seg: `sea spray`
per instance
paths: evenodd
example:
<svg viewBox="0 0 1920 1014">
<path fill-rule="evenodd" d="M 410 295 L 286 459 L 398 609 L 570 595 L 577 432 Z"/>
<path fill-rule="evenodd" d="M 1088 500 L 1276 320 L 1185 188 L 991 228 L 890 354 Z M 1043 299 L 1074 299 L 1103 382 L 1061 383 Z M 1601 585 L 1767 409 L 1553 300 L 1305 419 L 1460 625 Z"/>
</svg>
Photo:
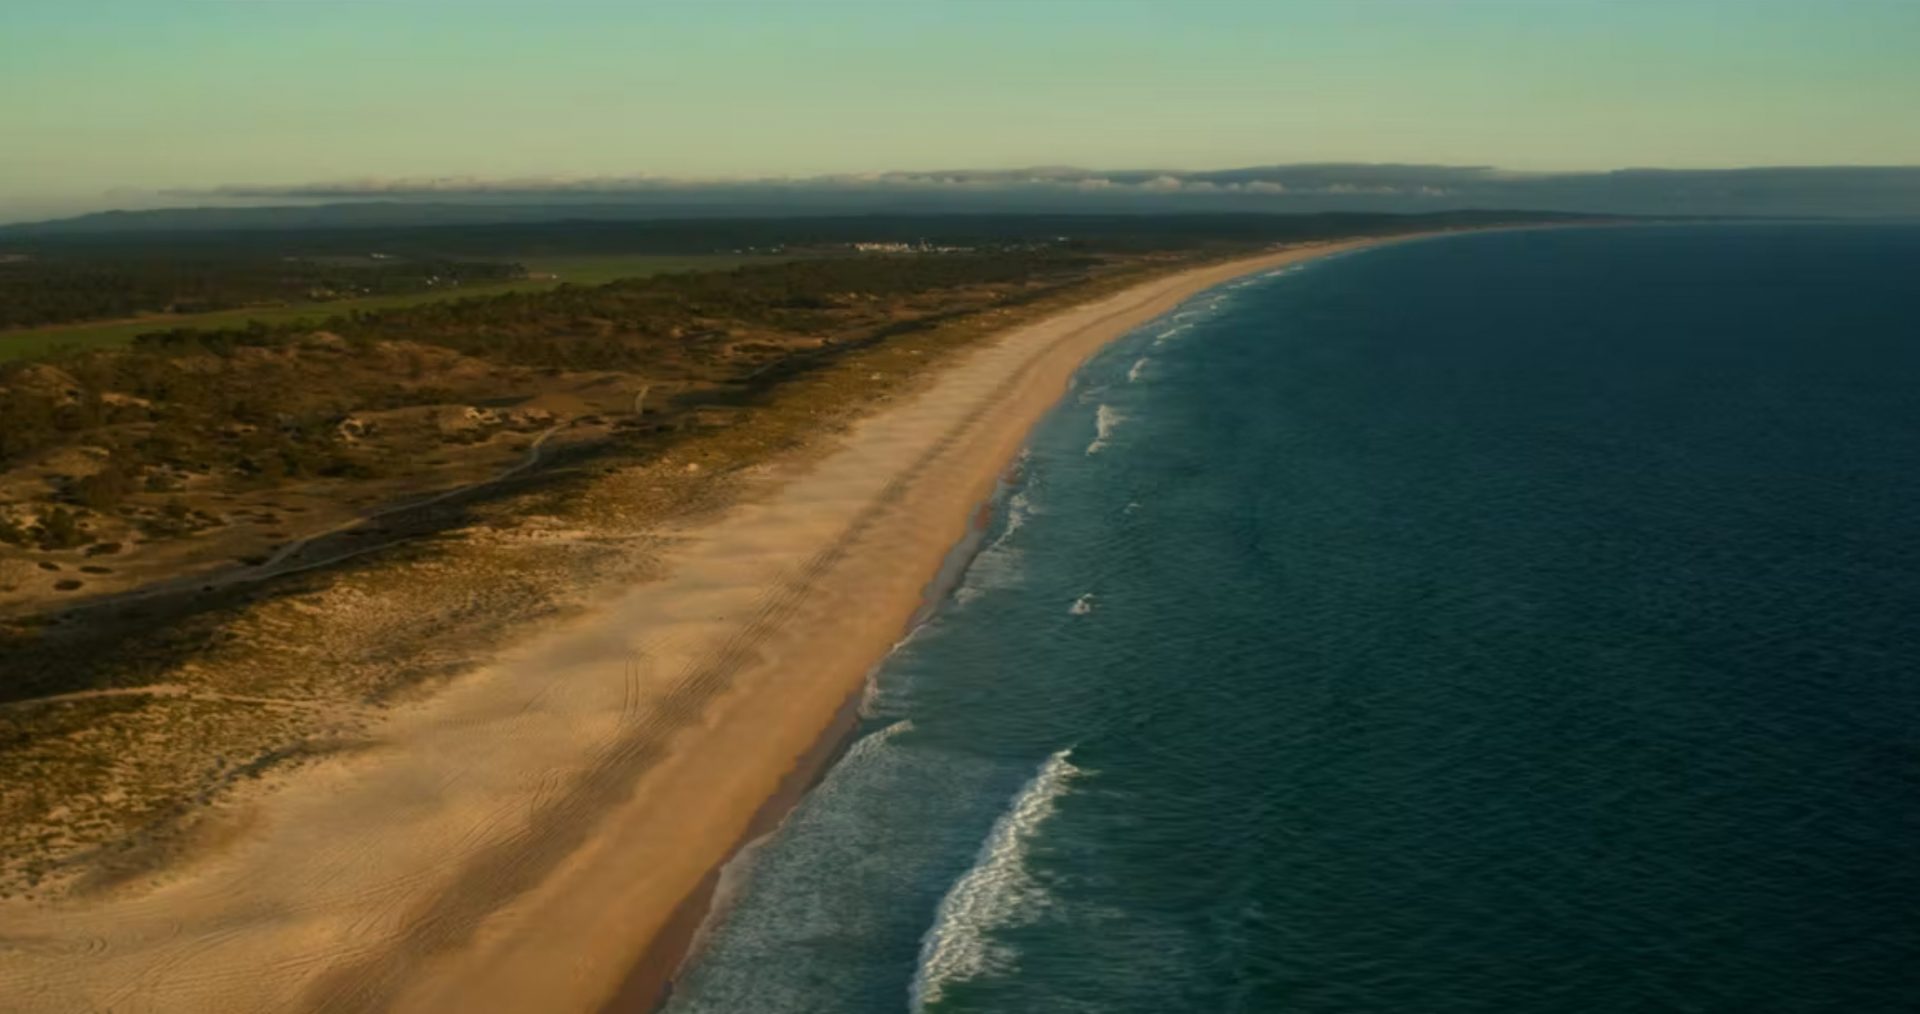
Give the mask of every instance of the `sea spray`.
<svg viewBox="0 0 1920 1014">
<path fill-rule="evenodd" d="M 1047 904 L 1045 891 L 1028 870 L 1026 860 L 1034 836 L 1056 810 L 1056 803 L 1084 772 L 1069 761 L 1071 747 L 1052 754 L 1014 798 L 1008 810 L 995 823 L 976 856 L 974 865 L 956 881 L 938 906 L 933 923 L 922 940 L 920 956 L 910 988 L 910 1010 L 920 1011 L 939 1000 L 946 989 L 957 983 L 1010 967 L 1013 955 L 991 940 L 991 932 L 1027 922 Z"/>
</svg>

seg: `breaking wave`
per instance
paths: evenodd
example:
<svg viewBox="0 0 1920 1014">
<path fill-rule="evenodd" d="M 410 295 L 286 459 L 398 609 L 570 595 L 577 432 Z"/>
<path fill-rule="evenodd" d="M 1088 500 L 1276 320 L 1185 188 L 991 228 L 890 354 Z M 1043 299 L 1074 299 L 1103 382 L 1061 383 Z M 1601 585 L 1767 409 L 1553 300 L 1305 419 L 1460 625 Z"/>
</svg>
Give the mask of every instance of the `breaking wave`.
<svg viewBox="0 0 1920 1014">
<path fill-rule="evenodd" d="M 1096 435 L 1085 451 L 1089 455 L 1096 454 L 1105 447 L 1114 429 L 1123 418 L 1117 410 L 1106 404 L 1101 404 L 1096 411 Z"/>
<path fill-rule="evenodd" d="M 1004 503 L 1004 524 L 998 535 L 978 552 L 968 565 L 966 573 L 952 593 L 953 600 L 962 607 L 992 590 L 1017 585 L 1021 567 L 1021 550 L 1011 542 L 1013 537 L 1028 521 L 1036 510 L 1027 489 L 1018 489 L 1007 497 Z"/>
<path fill-rule="evenodd" d="M 1070 747 L 1052 754 L 1013 800 L 1008 810 L 996 821 L 970 869 L 957 880 L 938 906 L 933 924 L 923 938 L 918 963 L 910 988 L 910 1009 L 917 1012 L 938 1001 L 946 989 L 956 983 L 1010 967 L 1015 955 L 989 938 L 994 930 L 1027 922 L 1047 904 L 1047 895 L 1025 866 L 1031 842 L 1041 826 L 1054 814 L 1057 802 L 1084 772 L 1069 762 Z"/>
<path fill-rule="evenodd" d="M 1153 339 L 1151 344 L 1157 347 L 1165 344 L 1190 329 L 1191 325 L 1187 323 L 1179 323 L 1156 335 Z"/>
</svg>

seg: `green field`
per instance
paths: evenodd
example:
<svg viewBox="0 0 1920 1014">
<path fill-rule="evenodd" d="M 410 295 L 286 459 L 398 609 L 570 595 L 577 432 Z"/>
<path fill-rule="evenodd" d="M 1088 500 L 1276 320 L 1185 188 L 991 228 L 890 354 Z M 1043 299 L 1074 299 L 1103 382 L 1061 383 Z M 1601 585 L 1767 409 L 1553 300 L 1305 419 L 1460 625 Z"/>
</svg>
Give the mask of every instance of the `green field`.
<svg viewBox="0 0 1920 1014">
<path fill-rule="evenodd" d="M 127 343 L 139 334 L 174 328 L 239 328 L 254 320 L 272 325 L 303 321 L 319 322 L 351 310 L 372 310 L 519 291 L 544 291 L 562 284 L 597 285 L 621 279 L 669 272 L 722 270 L 749 263 L 770 263 L 791 258 L 762 255 L 718 255 L 617 255 L 514 258 L 533 275 L 551 277 L 392 296 L 258 307 L 179 315 L 157 315 L 136 319 L 89 323 L 0 332 L 0 360 L 30 356 L 61 349 L 78 349 Z"/>
<path fill-rule="evenodd" d="M 732 254 L 706 255 L 631 255 L 531 257 L 517 260 L 532 274 L 550 274 L 558 276 L 555 281 L 516 284 L 536 284 L 544 288 L 558 284 L 597 285 L 617 280 L 676 271 L 704 271 L 723 270 L 746 264 L 768 264 L 794 259 L 788 256 Z"/>
</svg>

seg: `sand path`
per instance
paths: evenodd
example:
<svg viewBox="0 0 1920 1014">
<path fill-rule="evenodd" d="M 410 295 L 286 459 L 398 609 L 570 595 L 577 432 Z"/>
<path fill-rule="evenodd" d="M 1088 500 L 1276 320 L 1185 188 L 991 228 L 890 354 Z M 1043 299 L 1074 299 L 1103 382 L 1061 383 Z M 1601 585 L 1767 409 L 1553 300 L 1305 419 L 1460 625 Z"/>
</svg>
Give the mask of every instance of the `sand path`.
<svg viewBox="0 0 1920 1014">
<path fill-rule="evenodd" d="M 945 369 L 924 392 L 863 421 L 829 457 L 712 523 L 679 533 L 667 578 L 639 586 L 589 614 L 538 633 L 428 702 L 394 711 L 368 749 L 308 767 L 233 821 L 224 846 L 139 895 L 57 905 L 0 904 L 0 1010 L 227 1011 L 303 1010 L 560 1011 L 592 1009 L 606 1000 L 675 908 L 734 846 L 754 813 L 895 641 L 919 604 L 922 590 L 1036 420 L 1061 396 L 1078 364 L 1107 341 L 1230 277 L 1357 246 L 1359 242 L 1303 248 L 1165 277 L 999 336 Z"/>
</svg>

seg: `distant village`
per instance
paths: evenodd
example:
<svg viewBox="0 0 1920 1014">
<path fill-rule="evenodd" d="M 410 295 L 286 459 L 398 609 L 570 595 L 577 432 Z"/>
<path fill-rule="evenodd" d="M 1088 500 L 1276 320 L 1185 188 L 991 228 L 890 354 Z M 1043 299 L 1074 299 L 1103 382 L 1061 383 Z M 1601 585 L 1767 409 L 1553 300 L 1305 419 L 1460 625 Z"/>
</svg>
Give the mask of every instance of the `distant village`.
<svg viewBox="0 0 1920 1014">
<path fill-rule="evenodd" d="M 857 241 L 841 243 L 804 243 L 794 246 L 784 244 L 716 249 L 712 252 L 735 255 L 783 255 L 793 252 L 818 254 L 839 251 L 863 254 L 959 254 L 1039 250 L 1067 245 L 1073 242 L 1072 236 L 1060 235 L 1048 238 L 997 242 L 980 245 L 952 245 L 935 243 L 923 238 L 915 241 Z"/>
<path fill-rule="evenodd" d="M 943 253 L 974 252 L 974 247 L 935 245 L 923 239 L 916 242 L 855 242 L 850 245 L 853 250 L 864 253 Z"/>
<path fill-rule="evenodd" d="M 1071 236 L 1054 236 L 1049 240 L 1033 240 L 990 244 L 986 247 L 934 244 L 924 239 L 914 242 L 884 241 L 866 241 L 847 244 L 848 249 L 861 253 L 911 254 L 938 253 L 971 253 L 984 251 L 1035 250 L 1071 243 Z"/>
</svg>

